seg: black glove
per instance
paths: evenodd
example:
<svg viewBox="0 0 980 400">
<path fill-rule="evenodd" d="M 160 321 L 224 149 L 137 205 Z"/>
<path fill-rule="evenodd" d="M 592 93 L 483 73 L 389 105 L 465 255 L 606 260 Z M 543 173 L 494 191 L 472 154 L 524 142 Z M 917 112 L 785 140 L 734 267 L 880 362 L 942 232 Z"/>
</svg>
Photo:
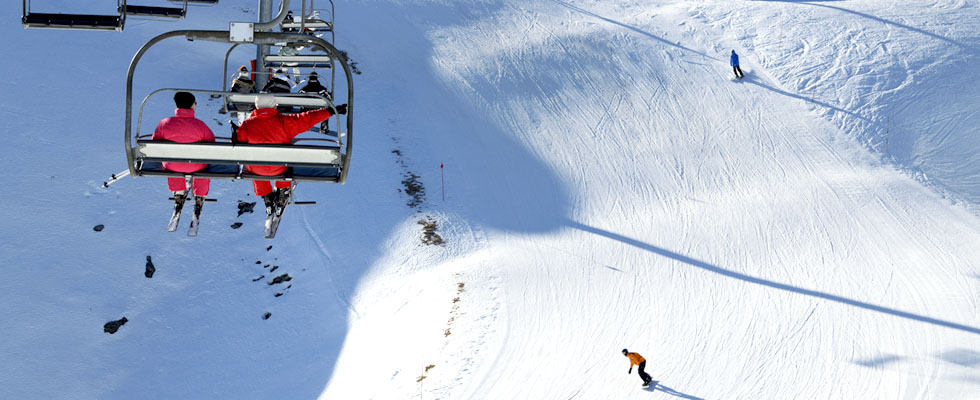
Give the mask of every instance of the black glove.
<svg viewBox="0 0 980 400">
<path fill-rule="evenodd" d="M 630 368 L 628 374 L 631 374 L 632 370 L 632 368 Z"/>
<path fill-rule="evenodd" d="M 347 113 L 347 104 L 343 104 L 335 107 L 336 113 L 336 114 L 341 115 L 343 115 Z"/>
</svg>

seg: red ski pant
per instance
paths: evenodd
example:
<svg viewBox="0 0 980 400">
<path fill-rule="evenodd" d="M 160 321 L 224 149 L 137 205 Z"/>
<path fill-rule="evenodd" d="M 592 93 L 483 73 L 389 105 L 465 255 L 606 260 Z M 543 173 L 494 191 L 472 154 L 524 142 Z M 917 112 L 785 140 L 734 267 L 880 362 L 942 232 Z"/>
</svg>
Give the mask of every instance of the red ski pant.
<svg viewBox="0 0 980 400">
<path fill-rule="evenodd" d="M 253 185 L 255 194 L 260 197 L 264 196 L 272 192 L 272 187 L 269 181 L 264 181 L 254 180 Z M 291 182 L 287 181 L 275 181 L 275 186 L 278 188 L 288 188 L 291 186 Z"/>
<path fill-rule="evenodd" d="M 195 178 L 192 180 L 193 192 L 195 196 L 205 196 L 208 194 L 209 190 L 210 179 L 206 178 Z M 172 191 L 180 191 L 187 190 L 186 183 L 184 178 L 168 177 L 168 188 Z"/>
</svg>

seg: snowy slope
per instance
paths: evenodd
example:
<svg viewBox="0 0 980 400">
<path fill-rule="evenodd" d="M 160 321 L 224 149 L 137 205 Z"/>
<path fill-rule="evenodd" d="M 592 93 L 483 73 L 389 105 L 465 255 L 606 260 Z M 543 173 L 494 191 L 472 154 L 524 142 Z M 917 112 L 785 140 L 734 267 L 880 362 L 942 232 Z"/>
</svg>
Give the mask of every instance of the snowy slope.
<svg viewBox="0 0 980 400">
<path fill-rule="evenodd" d="M 354 165 L 347 185 L 303 185 L 298 193 L 320 205 L 289 210 L 274 242 L 260 238 L 261 216 L 237 215 L 237 200 L 255 201 L 246 182 L 215 181 L 198 239 L 162 232 L 169 208 L 162 179 L 125 179 L 107 190 L 97 188 L 108 175 L 125 168 L 121 143 L 125 70 L 132 55 L 147 39 L 170 29 L 224 28 L 229 20 L 254 20 L 254 3 L 195 7 L 185 22 L 129 23 L 124 33 L 22 30 L 12 9 L 3 17 L 4 51 L 24 58 L 18 79 L 1 82 L 0 125 L 4 127 L 3 183 L 32 189 L 10 195 L 2 214 L 3 308 L 0 398 L 442 398 L 505 399 L 612 398 L 915 398 L 968 399 L 980 397 L 980 220 L 977 216 L 976 113 L 977 4 L 965 2 L 720 2 L 437 0 L 338 2 L 337 42 L 358 64 Z M 148 55 L 137 74 L 139 96 L 162 86 L 219 88 L 224 47 L 174 41 Z M 619 352 L 624 347 L 643 354 L 658 387 L 644 391 Z M 419 206 L 409 208 L 404 182 L 414 174 L 426 190 Z M 726 57 L 732 48 L 740 52 L 747 79 L 732 83 Z M 437 222 L 443 246 L 422 245 L 420 220 Z M 197 115 L 219 134 L 229 129 L 204 99 Z M 125 316 L 130 320 L 114 335 L 101 332 L 102 323 Z M 156 104 L 150 121 L 170 115 L 168 104 Z M 149 280 L 142 275 L 148 254 L 158 272 Z M 285 284 L 266 284 L 284 272 L 293 279 Z"/>
<path fill-rule="evenodd" d="M 778 84 L 772 88 L 792 97 L 808 99 L 811 107 L 872 149 L 897 164 L 920 181 L 957 201 L 978 202 L 976 187 L 980 182 L 980 162 L 977 153 L 980 118 L 975 106 L 980 100 L 980 70 L 972 67 L 980 60 L 980 22 L 975 18 L 977 3 L 962 1 L 907 2 L 902 1 L 786 2 L 746 2 L 744 7 L 729 9 L 714 6 L 713 2 L 700 2 L 688 12 L 693 20 L 708 24 L 736 47 L 757 55 L 758 62 Z M 785 24 L 766 23 L 774 20 L 793 21 Z"/>
</svg>

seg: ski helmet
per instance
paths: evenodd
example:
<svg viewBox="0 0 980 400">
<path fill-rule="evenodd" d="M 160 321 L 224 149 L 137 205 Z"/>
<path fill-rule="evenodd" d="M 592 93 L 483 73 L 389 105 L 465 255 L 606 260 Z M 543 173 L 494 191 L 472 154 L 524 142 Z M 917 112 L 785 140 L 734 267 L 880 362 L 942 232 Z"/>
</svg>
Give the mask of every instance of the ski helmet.
<svg viewBox="0 0 980 400">
<path fill-rule="evenodd" d="M 628 354 L 628 350 L 624 348 L 622 351 L 623 356 L 624 355 L 627 355 Z"/>
</svg>

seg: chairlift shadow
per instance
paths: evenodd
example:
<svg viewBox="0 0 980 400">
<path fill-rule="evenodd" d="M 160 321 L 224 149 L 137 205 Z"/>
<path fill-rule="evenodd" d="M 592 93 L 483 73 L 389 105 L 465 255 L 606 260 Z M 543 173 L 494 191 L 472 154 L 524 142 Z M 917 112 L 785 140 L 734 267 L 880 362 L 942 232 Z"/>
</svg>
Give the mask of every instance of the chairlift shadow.
<svg viewBox="0 0 980 400">
<path fill-rule="evenodd" d="M 628 237 L 601 229 L 589 226 L 573 221 L 568 221 L 569 227 L 602 236 L 656 254 L 672 259 L 690 266 L 749 283 L 761 286 L 818 298 L 833 302 L 858 308 L 952 329 L 971 334 L 980 335 L 980 328 L 898 310 L 823 292 L 771 281 L 751 276 L 723 268 Z"/>
<path fill-rule="evenodd" d="M 703 52 L 686 47 L 676 42 L 672 42 L 651 33 L 630 25 L 623 23 L 619 21 L 604 17 L 587 10 L 560 0 L 550 0 L 555 3 L 582 14 L 599 19 L 606 22 L 619 26 L 670 46 L 680 49 L 687 52 L 693 53 L 712 60 L 716 60 L 716 59 Z"/>
<path fill-rule="evenodd" d="M 945 42 L 972 52 L 977 52 L 978 48 L 974 46 L 968 45 L 923 29 L 903 24 L 869 14 L 845 8 L 822 3 L 826 3 L 833 2 L 833 0 L 803 0 L 799 1 L 791 0 L 760 0 L 770 2 L 779 2 L 806 5 L 831 9 L 865 18 L 885 24 L 918 33 Z"/>
</svg>

